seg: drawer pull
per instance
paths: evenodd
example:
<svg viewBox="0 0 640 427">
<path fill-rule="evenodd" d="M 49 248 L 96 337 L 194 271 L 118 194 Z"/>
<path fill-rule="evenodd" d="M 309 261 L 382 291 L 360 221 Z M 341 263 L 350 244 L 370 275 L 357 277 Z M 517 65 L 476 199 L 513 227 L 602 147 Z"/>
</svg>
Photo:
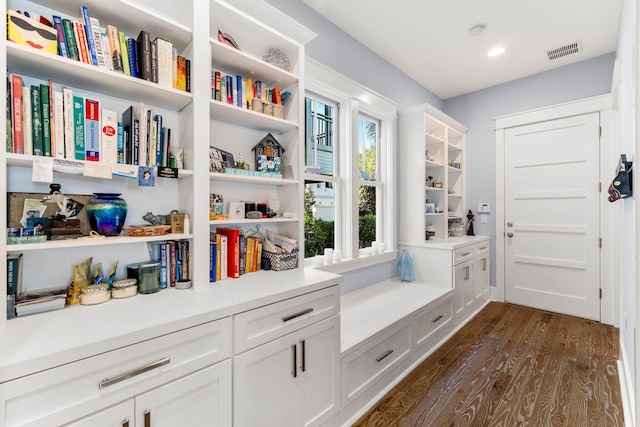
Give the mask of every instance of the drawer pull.
<svg viewBox="0 0 640 427">
<path fill-rule="evenodd" d="M 306 357 L 305 344 L 305 340 L 301 340 L 300 342 L 301 346 L 301 355 L 302 359 L 301 366 L 301 371 L 304 372 L 306 371 Z"/>
<path fill-rule="evenodd" d="M 308 308 L 304 310 L 295 314 L 290 315 L 282 318 L 283 323 L 284 322 L 287 322 L 296 318 L 304 315 L 313 312 L 314 309 L 312 308 Z"/>
<path fill-rule="evenodd" d="M 135 369 L 126 373 L 116 376 L 112 378 L 106 378 L 102 380 L 99 384 L 99 389 L 107 387 L 133 377 L 168 364 L 170 363 L 170 357 L 166 357 L 143 367 Z"/>
<path fill-rule="evenodd" d="M 394 350 L 393 349 L 389 349 L 382 355 L 376 358 L 376 362 L 380 363 L 380 362 L 393 353 Z"/>
<path fill-rule="evenodd" d="M 294 378 L 298 377 L 297 376 L 297 353 L 296 344 L 292 344 L 291 346 L 293 359 L 293 366 L 292 364 L 293 369 L 291 373 Z"/>
<path fill-rule="evenodd" d="M 483 263 L 482 271 L 486 271 L 487 267 L 487 260 L 488 259 L 484 258 L 482 259 Z"/>
<path fill-rule="evenodd" d="M 432 318 L 432 323 L 436 323 L 437 322 L 443 318 L 443 315 L 438 315 L 438 316 L 433 319 Z"/>
<path fill-rule="evenodd" d="M 487 246 L 486 246 L 479 248 L 479 252 L 480 251 L 487 249 Z"/>
<path fill-rule="evenodd" d="M 151 427 L 151 419 L 150 410 L 146 410 L 143 414 L 144 416 L 144 427 Z"/>
<path fill-rule="evenodd" d="M 122 421 L 122 427 L 129 427 L 129 421 L 130 420 L 126 419 Z"/>
<path fill-rule="evenodd" d="M 471 255 L 471 252 L 468 252 L 461 254 L 461 257 L 465 257 Z"/>
</svg>

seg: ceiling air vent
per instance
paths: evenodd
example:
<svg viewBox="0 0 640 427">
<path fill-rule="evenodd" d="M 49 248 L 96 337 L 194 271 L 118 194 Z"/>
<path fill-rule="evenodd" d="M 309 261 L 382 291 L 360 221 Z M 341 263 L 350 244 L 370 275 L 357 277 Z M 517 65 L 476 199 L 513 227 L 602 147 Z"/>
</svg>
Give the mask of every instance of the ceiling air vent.
<svg viewBox="0 0 640 427">
<path fill-rule="evenodd" d="M 582 51 L 582 44 L 580 40 L 575 42 L 571 43 L 564 46 L 546 51 L 547 56 L 549 61 L 555 60 L 569 55 L 577 53 Z"/>
</svg>

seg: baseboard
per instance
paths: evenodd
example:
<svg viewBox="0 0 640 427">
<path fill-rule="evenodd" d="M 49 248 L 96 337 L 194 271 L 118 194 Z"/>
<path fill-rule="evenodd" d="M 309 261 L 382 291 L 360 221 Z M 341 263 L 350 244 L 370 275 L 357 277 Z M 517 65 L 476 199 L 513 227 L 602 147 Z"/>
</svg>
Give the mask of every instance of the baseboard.
<svg viewBox="0 0 640 427">
<path fill-rule="evenodd" d="M 627 354 L 625 350 L 624 342 L 620 339 L 620 350 L 621 358 L 618 362 L 618 372 L 622 404 L 623 407 L 624 421 L 625 426 L 635 426 L 635 393 L 632 380 L 630 375 L 629 362 L 626 356 Z"/>
</svg>

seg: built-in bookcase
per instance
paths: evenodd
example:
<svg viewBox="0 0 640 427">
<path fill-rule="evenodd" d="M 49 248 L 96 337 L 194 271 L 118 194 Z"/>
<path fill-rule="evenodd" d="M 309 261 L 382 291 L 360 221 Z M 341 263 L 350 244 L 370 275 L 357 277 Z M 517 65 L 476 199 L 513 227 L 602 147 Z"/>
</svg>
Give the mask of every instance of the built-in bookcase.
<svg viewBox="0 0 640 427">
<path fill-rule="evenodd" d="M 163 37 L 172 42 L 178 53 L 191 60 L 191 92 L 169 88 L 6 41 L 0 43 L 0 69 L 6 70 L 5 79 L 13 73 L 22 76 L 26 84 L 45 83 L 51 77 L 55 87 L 68 86 L 78 95 L 100 100 L 103 106 L 121 113 L 129 106 L 140 102 L 162 114 L 166 125 L 172 129 L 173 143 L 184 148 L 184 168 L 177 179 L 156 178 L 155 187 L 139 187 L 137 180 L 115 176 L 111 180 L 53 172 L 53 182 L 61 184 L 64 194 L 119 193 L 128 203 L 127 225 L 145 224 L 142 216 L 148 212 L 165 216 L 173 210 L 189 214 L 191 227 L 182 235 L 143 237 L 122 236 L 94 239 L 53 241 L 37 244 L 7 245 L 5 238 L 0 239 L 0 254 L 23 253 L 23 288 L 34 289 L 68 285 L 73 276 L 73 265 L 91 256 L 106 269 L 118 261 L 118 277 L 124 277 L 126 264 L 148 260 L 147 242 L 170 239 L 189 239 L 191 248 L 190 274 L 195 290 L 209 288 L 209 233 L 219 225 L 269 229 L 297 238 L 303 254 L 302 193 L 301 173 L 303 138 L 302 116 L 304 45 L 314 35 L 264 2 L 254 1 L 197 0 L 182 2 L 139 0 L 103 1 L 95 0 L 3 0 L 5 10 L 27 10 L 49 17 L 55 15 L 78 20 L 82 4 L 104 25 L 114 25 L 128 36 L 136 37 L 143 28 L 154 37 Z M 278 118 L 217 102 L 211 98 L 211 72 L 214 68 L 258 78 L 291 94 L 286 105 L 284 118 Z M 254 167 L 252 147 L 267 134 L 271 133 L 286 149 L 287 178 L 280 179 L 209 173 L 209 146 L 214 146 L 242 156 Z M 223 194 L 225 201 L 255 201 L 280 200 L 281 211 L 291 215 L 267 220 L 210 221 L 209 212 L 209 193 Z M 33 182 L 34 157 L 7 152 L 0 152 L 0 193 L 18 192 L 49 193 L 49 183 Z M 285 71 L 262 60 L 262 55 L 274 46 L 284 52 L 290 60 L 291 70 Z M 218 29 L 233 35 L 242 50 L 236 50 L 219 42 L 217 38 Z M 7 211 L 3 207 L 0 211 L 0 233 L 7 235 Z M 5 287 L 0 290 L 0 313 L 6 313 Z M 3 261 L 0 267 L 0 277 L 6 277 L 6 265 Z M 0 318 L 0 327 L 8 325 L 3 314 Z M 7 133 L 6 122 L 2 121 L 0 132 Z M 6 86 L 0 84 L 2 97 L 6 97 Z"/>
</svg>

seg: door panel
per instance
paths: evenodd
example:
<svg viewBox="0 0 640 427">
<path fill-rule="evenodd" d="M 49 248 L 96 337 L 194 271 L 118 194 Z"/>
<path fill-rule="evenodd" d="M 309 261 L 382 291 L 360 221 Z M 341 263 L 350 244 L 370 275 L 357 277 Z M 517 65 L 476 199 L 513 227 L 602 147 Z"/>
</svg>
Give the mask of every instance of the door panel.
<svg viewBox="0 0 640 427">
<path fill-rule="evenodd" d="M 505 134 L 505 286 L 507 301 L 552 311 L 598 320 L 600 316 L 599 292 L 600 284 L 599 221 L 599 113 L 592 113 L 506 129 Z"/>
</svg>

